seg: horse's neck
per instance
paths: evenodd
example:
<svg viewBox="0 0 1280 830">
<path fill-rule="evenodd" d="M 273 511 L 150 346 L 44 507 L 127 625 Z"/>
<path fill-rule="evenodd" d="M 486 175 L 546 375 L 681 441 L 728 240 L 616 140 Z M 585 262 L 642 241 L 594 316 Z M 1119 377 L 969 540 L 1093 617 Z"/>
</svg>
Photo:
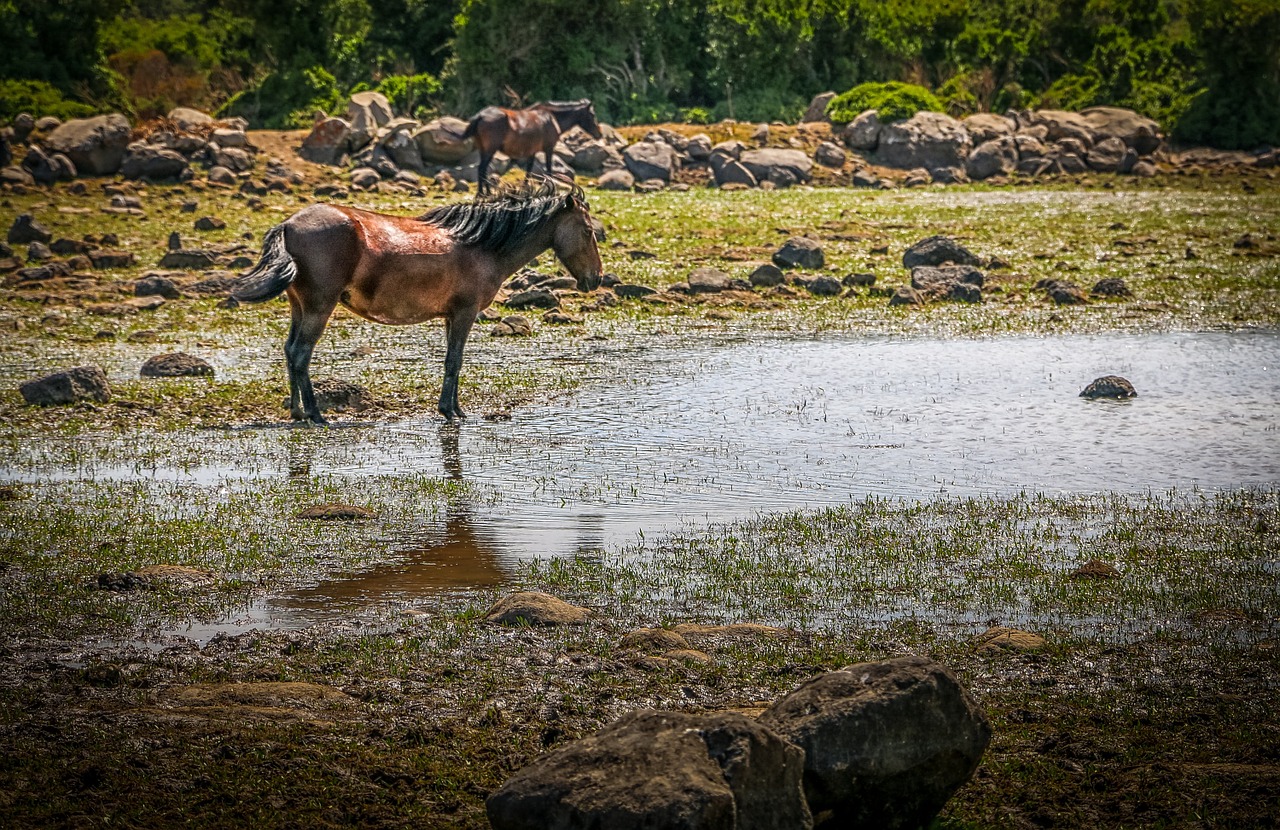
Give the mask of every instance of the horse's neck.
<svg viewBox="0 0 1280 830">
<path fill-rule="evenodd" d="M 556 227 L 559 221 L 557 217 L 551 217 L 535 232 L 514 249 L 504 254 L 496 255 L 499 270 L 502 272 L 504 280 L 552 246 Z"/>
</svg>

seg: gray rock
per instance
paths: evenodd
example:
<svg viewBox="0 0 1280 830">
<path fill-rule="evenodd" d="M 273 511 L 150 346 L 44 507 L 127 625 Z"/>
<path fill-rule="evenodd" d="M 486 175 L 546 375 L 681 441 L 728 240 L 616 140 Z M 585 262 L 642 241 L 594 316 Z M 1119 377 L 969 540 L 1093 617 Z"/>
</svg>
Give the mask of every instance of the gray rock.
<svg viewBox="0 0 1280 830">
<path fill-rule="evenodd" d="M 365 91 L 351 95 L 348 104 L 348 116 L 354 121 L 358 113 L 367 113 L 372 119 L 374 127 L 381 127 L 389 123 L 393 119 L 394 114 L 389 101 L 384 94 L 374 91 Z"/>
<path fill-rule="evenodd" d="M 51 184 L 55 182 L 75 178 L 77 172 L 75 167 L 68 157 L 61 154 L 47 155 L 39 145 L 34 145 L 29 148 L 27 153 L 22 162 L 22 168 L 39 184 Z"/>
<path fill-rule="evenodd" d="M 828 141 L 822 141 L 815 151 L 814 159 L 819 165 L 834 169 L 839 169 L 843 167 L 847 159 L 845 151 L 835 144 Z"/>
<path fill-rule="evenodd" d="M 120 173 L 127 179 L 147 179 L 159 181 L 177 179 L 189 170 L 189 161 L 178 152 L 142 142 L 134 142 L 128 146 L 120 167 Z"/>
<path fill-rule="evenodd" d="M 95 249 L 87 253 L 94 269 L 115 269 L 133 267 L 137 262 L 136 255 L 131 251 L 104 249 Z"/>
<path fill-rule="evenodd" d="M 43 143 L 47 151 L 66 155 L 81 174 L 96 175 L 111 175 L 119 170 L 129 143 L 130 127 L 128 119 L 117 113 L 85 119 L 75 119 L 59 126 L 50 133 Z"/>
<path fill-rule="evenodd" d="M 719 150 L 714 150 L 710 157 L 714 180 L 718 186 L 723 187 L 727 185 L 742 185 L 748 187 L 756 187 L 759 182 L 749 169 L 733 157 Z"/>
<path fill-rule="evenodd" d="M 254 164 L 253 156 L 244 149 L 232 147 L 226 148 L 210 145 L 213 149 L 212 159 L 214 166 L 220 166 L 237 173 L 246 172 L 252 169 Z"/>
<path fill-rule="evenodd" d="M 1053 110 L 1041 110 L 1028 113 L 1027 120 L 1030 125 L 1045 127 L 1047 141 L 1056 142 L 1065 138 L 1073 138 L 1079 141 L 1086 147 L 1091 146 L 1095 139 L 1095 132 L 1085 117 L 1077 113 Z"/>
<path fill-rule="evenodd" d="M 1130 381 L 1120 376 L 1104 376 L 1093 380 L 1078 396 L 1090 399 L 1106 398 L 1111 399 L 1129 399 L 1137 396 L 1136 391 Z"/>
<path fill-rule="evenodd" d="M 954 285 L 964 283 L 978 287 L 984 285 L 984 276 L 978 269 L 964 265 L 942 265 L 940 266 L 918 266 L 911 269 L 911 286 L 922 292 L 929 297 L 939 297 L 948 295 Z"/>
<path fill-rule="evenodd" d="M 986 717 L 948 669 L 926 658 L 911 656 L 854 665 L 813 679 L 766 710 L 758 720 L 804 750 L 805 790 L 810 809 L 816 814 L 831 810 L 831 826 L 904 829 L 928 826 L 954 792 L 972 776 L 992 735 Z"/>
<path fill-rule="evenodd" d="M 1139 159 L 1134 165 L 1130 171 L 1131 175 L 1143 178 L 1153 177 L 1158 174 L 1158 169 L 1153 161 L 1149 159 Z"/>
<path fill-rule="evenodd" d="M 708 159 L 712 151 L 712 143 L 709 137 L 704 133 L 700 133 L 693 136 L 689 139 L 685 151 L 689 158 L 695 161 L 704 161 Z"/>
<path fill-rule="evenodd" d="M 979 265 L 979 258 L 954 239 L 936 234 L 919 241 L 908 248 L 903 254 L 903 266 L 910 269 L 920 266 L 938 266 L 949 262 L 960 265 Z"/>
<path fill-rule="evenodd" d="M 739 162 L 760 182 L 769 180 L 782 187 L 797 182 L 803 183 L 809 181 L 811 177 L 813 162 L 803 151 L 791 149 L 763 148 L 744 151 Z"/>
<path fill-rule="evenodd" d="M 798 749 L 758 723 L 734 712 L 699 716 L 674 712 L 633 711 L 591 736 L 543 756 L 518 772 L 486 800 L 486 810 L 494 830 L 733 830 L 807 830 L 814 825 L 801 788 L 802 755 Z"/>
<path fill-rule="evenodd" d="M 53 252 L 44 242 L 34 241 L 28 244 L 27 253 L 27 258 L 28 262 L 48 260 L 54 256 Z"/>
<path fill-rule="evenodd" d="M 822 268 L 826 262 L 820 242 L 806 237 L 795 237 L 787 241 L 772 257 L 773 263 L 780 268 L 799 268 L 813 270 Z"/>
<path fill-rule="evenodd" d="M 232 147 L 239 148 L 245 148 L 249 146 L 248 138 L 246 134 L 243 130 L 223 128 L 218 128 L 213 131 L 210 136 L 211 141 L 221 147 L 228 148 Z"/>
<path fill-rule="evenodd" d="M 18 166 L 11 165 L 0 168 L 0 184 L 30 187 L 34 186 L 36 182 L 33 176 L 29 172 Z"/>
<path fill-rule="evenodd" d="M 903 187 L 921 187 L 927 185 L 932 182 L 932 177 L 926 168 L 920 167 L 909 171 L 903 182 Z"/>
<path fill-rule="evenodd" d="M 874 151 L 878 148 L 882 127 L 877 110 L 868 110 L 861 113 L 841 131 L 840 136 L 846 146 L 855 151 L 868 152 Z"/>
<path fill-rule="evenodd" d="M 1085 156 L 1088 166 L 1093 170 L 1099 172 L 1128 173 L 1137 161 L 1137 152 L 1126 146 L 1120 138 L 1112 136 L 1103 138 L 1087 151 Z"/>
<path fill-rule="evenodd" d="M 225 167 L 215 165 L 209 169 L 207 178 L 210 183 L 229 185 L 234 184 L 237 179 L 235 173 L 229 169 Z"/>
<path fill-rule="evenodd" d="M 412 170 L 420 173 L 425 172 L 424 161 L 421 154 L 419 144 L 411 135 L 406 126 L 392 131 L 380 140 L 381 146 L 398 168 Z"/>
<path fill-rule="evenodd" d="M 657 292 L 655 288 L 639 284 L 621 283 L 612 287 L 615 294 L 619 297 L 625 299 L 636 299 L 656 294 Z"/>
<path fill-rule="evenodd" d="M 688 280 L 690 293 L 717 293 L 730 289 L 730 277 L 725 273 L 717 269 L 708 267 L 701 267 L 693 270 L 690 274 Z"/>
<path fill-rule="evenodd" d="M 101 368 L 94 366 L 85 366 L 59 372 L 21 384 L 19 391 L 27 404 L 43 406 L 69 404 L 84 398 L 106 403 L 110 398 L 111 390 L 105 374 Z"/>
<path fill-rule="evenodd" d="M 210 251 L 198 249 L 175 249 L 167 252 L 159 262 L 159 267 L 174 270 L 206 270 L 214 267 L 217 263 L 217 255 Z"/>
<path fill-rule="evenodd" d="M 150 296 L 161 296 L 167 299 L 179 299 L 181 294 L 176 284 L 169 278 L 153 274 L 145 276 L 134 283 L 134 294 L 139 297 Z"/>
<path fill-rule="evenodd" d="M 211 377 L 215 374 L 212 366 L 204 360 L 185 353 L 178 352 L 153 356 L 144 363 L 140 370 L 140 376 L 154 378 L 163 377 L 192 377 L 196 376 Z"/>
<path fill-rule="evenodd" d="M 552 291 L 539 287 L 516 293 L 509 297 L 504 304 L 513 309 L 538 308 L 550 309 L 560 307 L 560 300 Z"/>
<path fill-rule="evenodd" d="M 995 175 L 1005 175 L 1014 171 L 1019 161 L 1019 154 L 1016 140 L 1009 135 L 984 142 L 974 149 L 967 159 L 966 170 L 970 177 L 977 180 L 985 179 Z"/>
<path fill-rule="evenodd" d="M 457 118 L 446 116 L 428 122 L 412 133 L 412 137 L 417 144 L 424 163 L 448 165 L 460 162 L 475 149 L 474 140 L 462 138 L 468 123 Z"/>
<path fill-rule="evenodd" d="M 171 110 L 168 114 L 168 119 L 174 123 L 180 131 L 189 132 L 194 128 L 207 126 L 214 123 L 214 119 L 209 115 L 201 111 L 185 107 L 178 107 Z"/>
<path fill-rule="evenodd" d="M 37 222 L 31 213 L 23 213 L 16 217 L 7 234 L 6 241 L 10 244 L 25 244 L 35 241 L 46 243 L 52 240 L 52 233 Z"/>
<path fill-rule="evenodd" d="M 1128 147 L 1133 149 L 1140 155 L 1148 155 L 1154 153 L 1163 143 L 1163 134 L 1157 122 L 1128 109 L 1106 106 L 1084 108 L 1079 115 L 1084 122 L 1097 136 L 1118 138 Z"/>
<path fill-rule="evenodd" d="M 361 189 L 370 189 L 375 188 L 381 179 L 378 171 L 369 167 L 361 167 L 352 171 L 350 175 L 351 186 Z"/>
<path fill-rule="evenodd" d="M 826 110 L 828 103 L 838 95 L 832 91 L 827 91 L 814 96 L 811 100 L 800 122 L 801 123 L 830 122 L 826 114 Z"/>
<path fill-rule="evenodd" d="M 883 164 L 904 169 L 923 167 L 931 172 L 943 168 L 963 168 L 972 149 L 972 144 L 968 133 L 960 122 L 942 113 L 918 112 L 906 121 L 882 125 L 876 153 L 877 159 Z"/>
<path fill-rule="evenodd" d="M 35 127 L 35 118 L 29 113 L 24 112 L 18 114 L 14 119 L 11 125 L 13 132 L 13 143 L 24 143 Z"/>
<path fill-rule="evenodd" d="M 983 300 L 980 286 L 965 282 L 958 282 L 951 285 L 945 295 L 947 299 L 954 301 L 972 303 L 981 303 Z"/>
<path fill-rule="evenodd" d="M 617 149 L 602 142 L 592 142 L 582 146 L 574 154 L 571 161 L 572 167 L 576 170 L 587 175 L 598 175 L 607 170 L 615 170 L 623 168 L 625 164 L 622 155 Z"/>
<path fill-rule="evenodd" d="M 664 142 L 653 142 L 643 141 L 627 146 L 622 153 L 627 169 L 640 181 L 659 179 L 665 183 L 669 183 L 678 161 L 677 151 Z"/>
<path fill-rule="evenodd" d="M 784 274 L 778 266 L 769 263 L 758 266 L 752 273 L 749 278 L 751 285 L 758 287 L 770 287 L 781 285 L 785 280 Z"/>
<path fill-rule="evenodd" d="M 1017 129 L 1016 123 L 1009 117 L 993 113 L 979 113 L 967 117 L 962 120 L 962 124 L 969 133 L 974 143 L 979 145 L 989 141 L 1012 135 Z"/>
<path fill-rule="evenodd" d="M 817 296 L 836 296 L 842 293 L 843 289 L 841 281 L 826 275 L 820 275 L 807 279 L 797 279 L 798 283 L 811 293 Z"/>
<path fill-rule="evenodd" d="M 863 168 L 855 171 L 852 180 L 853 185 L 857 187 L 878 188 L 881 184 L 881 179 L 868 168 Z"/>
<path fill-rule="evenodd" d="M 351 149 L 351 128 L 348 122 L 339 118 L 325 118 L 314 125 L 310 133 L 304 139 L 298 154 L 303 158 L 318 164 L 339 165 Z"/>
<path fill-rule="evenodd" d="M 620 169 L 606 171 L 597 181 L 597 187 L 603 190 L 622 191 L 628 191 L 635 185 L 635 178 L 629 171 Z"/>
<path fill-rule="evenodd" d="M 889 306 L 902 305 L 919 305 L 924 303 L 925 299 L 919 291 L 909 286 L 898 286 L 890 297 Z"/>
<path fill-rule="evenodd" d="M 219 230 L 226 228 L 226 222 L 218 217 L 206 216 L 196 220 L 194 224 L 195 229 L 201 231 Z"/>
<path fill-rule="evenodd" d="M 1083 290 L 1077 285 L 1069 281 L 1052 279 L 1041 279 L 1034 286 L 1034 290 L 1044 290 L 1052 301 L 1059 305 L 1078 305 L 1087 303 L 1087 298 Z"/>
<path fill-rule="evenodd" d="M 1110 297 L 1127 298 L 1132 296 L 1132 292 L 1123 278 L 1114 277 L 1116 278 L 1105 278 L 1095 283 L 1090 292 L 1093 295 Z"/>
</svg>

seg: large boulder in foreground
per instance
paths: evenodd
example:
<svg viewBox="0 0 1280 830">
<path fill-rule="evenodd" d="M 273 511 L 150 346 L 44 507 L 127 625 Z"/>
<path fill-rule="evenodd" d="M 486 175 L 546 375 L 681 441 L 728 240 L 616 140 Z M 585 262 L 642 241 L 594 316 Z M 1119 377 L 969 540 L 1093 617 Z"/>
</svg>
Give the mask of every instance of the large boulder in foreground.
<svg viewBox="0 0 1280 830">
<path fill-rule="evenodd" d="M 801 751 L 758 723 L 734 712 L 700 716 L 674 712 L 634 711 L 590 736 L 539 758 L 513 776 L 486 800 L 487 814 L 494 830 L 658 830 L 804 830 L 813 826 L 801 784 L 804 761 Z"/>
<path fill-rule="evenodd" d="M 71 160 L 80 174 L 99 175 L 110 175 L 119 171 L 130 137 L 130 124 L 126 117 L 117 113 L 90 118 L 71 120 L 54 129 L 44 141 L 45 149 L 51 153 L 62 153 Z"/>
<path fill-rule="evenodd" d="M 59 372 L 21 384 L 19 390 L 25 401 L 31 405 L 43 406 L 69 404 L 79 400 L 93 400 L 106 403 L 110 398 L 110 387 L 105 374 L 102 369 L 96 366 L 83 366 Z"/>
<path fill-rule="evenodd" d="M 876 157 L 881 164 L 904 169 L 925 168 L 931 173 L 948 168 L 964 168 L 972 148 L 972 141 L 968 132 L 959 121 L 945 114 L 921 111 L 905 121 L 886 124 L 880 129 Z"/>
<path fill-rule="evenodd" d="M 820 826 L 855 828 L 911 829 L 928 826 L 952 794 L 971 777 L 991 737 L 990 725 L 974 701 L 946 668 L 924 657 L 909 656 L 880 662 L 860 663 L 813 679 L 766 710 L 758 720 L 804 750 L 806 797 L 815 816 L 830 810 L 830 818 Z"/>
</svg>

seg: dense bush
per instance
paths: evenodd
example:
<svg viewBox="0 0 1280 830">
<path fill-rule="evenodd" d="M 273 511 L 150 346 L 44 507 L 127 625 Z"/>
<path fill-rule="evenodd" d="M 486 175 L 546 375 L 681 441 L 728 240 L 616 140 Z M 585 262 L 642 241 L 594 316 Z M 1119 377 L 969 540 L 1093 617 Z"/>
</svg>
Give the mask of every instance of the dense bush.
<svg viewBox="0 0 1280 830">
<path fill-rule="evenodd" d="M 95 114 L 95 108 L 79 102 L 66 100 L 58 89 L 45 81 L 21 80 L 0 80 L 0 121 L 10 121 L 18 114 L 26 112 L 38 118 L 44 116 L 54 116 L 64 120 L 89 116 Z"/>
<path fill-rule="evenodd" d="M 339 88 L 333 75 L 321 67 L 311 67 L 301 70 L 288 70 L 269 74 L 258 84 L 232 97 L 218 112 L 219 116 L 242 116 L 257 126 L 268 128 L 298 128 L 310 126 L 315 112 L 323 111 L 327 114 L 344 111 L 346 97 Z"/>
<path fill-rule="evenodd" d="M 863 83 L 830 100 L 825 112 L 834 123 L 841 124 L 850 122 L 865 110 L 876 109 L 881 122 L 906 119 L 920 111 L 945 111 L 942 103 L 929 90 L 916 85 L 897 82 L 882 83 Z"/>
<path fill-rule="evenodd" d="M 885 117 L 904 117 L 923 108 L 959 114 L 1036 106 L 1076 108 L 1098 103 L 1129 107 L 1158 120 L 1179 140 L 1242 148 L 1280 140 L 1280 0 L 907 0 L 826 0 L 798 3 L 743 0 L 220 0 L 0 0 L 0 29 L 8 38 L 0 56 L 0 78 L 46 81 L 66 100 L 143 115 L 183 103 L 235 112 L 262 126 L 306 125 L 314 109 L 335 110 L 353 89 L 379 88 L 399 113 L 419 115 L 438 109 L 466 116 L 489 104 L 589 97 L 604 121 L 638 124 L 677 118 L 794 121 L 816 92 L 877 82 L 911 82 L 916 87 L 834 106 L 837 120 L 873 105 Z"/>
</svg>

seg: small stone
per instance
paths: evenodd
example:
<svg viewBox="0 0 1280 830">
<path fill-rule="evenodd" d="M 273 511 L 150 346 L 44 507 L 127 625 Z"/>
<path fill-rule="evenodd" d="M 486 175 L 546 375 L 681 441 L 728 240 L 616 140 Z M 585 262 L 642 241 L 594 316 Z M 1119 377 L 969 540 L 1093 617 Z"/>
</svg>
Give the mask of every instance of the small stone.
<svg viewBox="0 0 1280 830">
<path fill-rule="evenodd" d="M 94 366 L 84 366 L 56 373 L 22 384 L 19 390 L 27 404 L 43 406 L 67 404 L 84 399 L 90 399 L 100 402 L 107 402 L 110 398 L 110 388 L 105 374 L 101 368 Z"/>
<path fill-rule="evenodd" d="M 510 315 L 505 317 L 490 330 L 491 336 L 532 336 L 534 332 L 532 323 L 528 318 L 521 315 Z"/>
<path fill-rule="evenodd" d="M 146 361 L 140 369 L 140 376 L 153 378 L 166 377 L 212 377 L 214 373 L 214 368 L 204 360 L 185 353 L 178 352 L 154 356 Z"/>
<path fill-rule="evenodd" d="M 1136 397 L 1137 393 L 1130 381 L 1120 376 L 1104 376 L 1093 380 L 1078 396 L 1090 399 L 1104 398 L 1122 400 Z"/>
<path fill-rule="evenodd" d="M 201 231 L 219 230 L 226 228 L 226 222 L 218 217 L 206 216 L 196 220 L 194 224 L 195 229 Z"/>
<path fill-rule="evenodd" d="M 52 238 L 52 233 L 37 222 L 31 213 L 22 213 L 15 219 L 7 234 L 7 242 L 11 244 L 26 244 L 32 242 L 48 243 Z"/>
<path fill-rule="evenodd" d="M 975 645 L 980 651 L 1005 651 L 1028 652 L 1040 650 L 1046 645 L 1045 639 L 1038 635 L 1028 632 L 1004 626 L 996 626 L 988 629 L 976 638 Z"/>
<path fill-rule="evenodd" d="M 295 514 L 295 518 L 307 520 L 342 521 L 360 520 L 377 518 L 377 513 L 367 508 L 354 505 L 333 502 L 314 505 Z"/>
<path fill-rule="evenodd" d="M 749 280 L 752 286 L 765 288 L 780 285 L 785 281 L 784 275 L 779 267 L 771 263 L 767 263 L 759 266 L 751 273 Z"/>
<path fill-rule="evenodd" d="M 1124 279 L 1120 278 L 1106 278 L 1097 282 L 1092 288 L 1090 293 L 1096 296 L 1100 296 L 1126 298 L 1131 297 L 1132 293 Z"/>
<path fill-rule="evenodd" d="M 1098 580 L 1115 579 L 1121 576 L 1120 572 L 1111 564 L 1095 559 L 1086 562 L 1074 570 L 1071 574 L 1072 579 L 1091 579 Z"/>
<path fill-rule="evenodd" d="M 169 278 L 157 275 L 152 275 L 141 278 L 134 283 L 134 296 L 142 297 L 156 295 L 169 299 L 179 299 L 181 294 L 176 284 Z"/>
<path fill-rule="evenodd" d="M 541 592 L 518 592 L 502 599 L 487 611 L 485 618 L 488 623 L 509 626 L 527 625 L 538 626 L 553 626 L 585 623 L 590 615 L 588 609 L 575 606 L 556 597 Z"/>
<path fill-rule="evenodd" d="M 612 287 L 617 296 L 626 299 L 637 299 L 656 294 L 656 289 L 644 285 L 622 283 Z"/>
<path fill-rule="evenodd" d="M 651 654 L 665 652 L 677 649 L 686 649 L 690 648 L 688 641 L 680 634 L 669 629 L 659 628 L 647 628 L 635 630 L 624 635 L 621 641 L 621 648 L 646 652 Z"/>
<path fill-rule="evenodd" d="M 920 266 L 936 266 L 948 263 L 975 266 L 979 264 L 979 258 L 954 239 L 945 236 L 935 235 L 919 241 L 908 248 L 903 254 L 903 266 L 910 269 Z"/>
<path fill-rule="evenodd" d="M 718 293 L 729 289 L 729 276 L 718 269 L 706 267 L 693 269 L 689 276 L 688 282 L 691 293 Z"/>
<path fill-rule="evenodd" d="M 822 268 L 826 262 L 821 245 L 815 240 L 805 237 L 795 237 L 787 241 L 772 257 L 773 263 L 780 268 L 799 268 L 813 270 Z"/>
<path fill-rule="evenodd" d="M 904 305 L 920 305 L 924 303 L 924 298 L 920 292 L 910 286 L 899 286 L 890 297 L 889 306 Z"/>
</svg>

